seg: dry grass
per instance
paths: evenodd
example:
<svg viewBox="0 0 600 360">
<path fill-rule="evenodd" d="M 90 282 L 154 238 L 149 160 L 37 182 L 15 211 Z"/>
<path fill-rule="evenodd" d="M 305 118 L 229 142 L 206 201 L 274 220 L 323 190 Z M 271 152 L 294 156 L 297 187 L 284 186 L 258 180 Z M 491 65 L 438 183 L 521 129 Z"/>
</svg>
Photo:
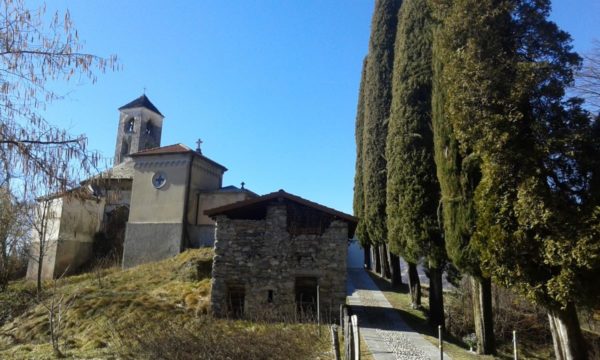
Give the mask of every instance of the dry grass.
<svg viewBox="0 0 600 360">
<path fill-rule="evenodd" d="M 313 354 L 327 350 L 327 339 L 315 338 L 314 325 L 262 324 L 238 321 L 212 320 L 206 315 L 210 297 L 210 272 L 213 254 L 211 249 L 188 250 L 174 258 L 125 270 L 114 268 L 102 270 L 102 281 L 98 282 L 98 274 L 91 273 L 64 278 L 60 290 L 70 298 L 74 298 L 74 304 L 65 315 L 63 337 L 66 341 L 63 347 L 67 356 L 73 358 L 140 358 L 141 351 L 152 343 L 141 343 L 137 335 L 144 335 L 148 338 L 154 338 L 154 343 L 161 339 L 168 338 L 166 345 L 194 343 L 192 333 L 203 339 L 208 338 L 199 334 L 213 334 L 214 345 L 220 344 L 214 336 L 219 335 L 233 341 L 245 341 L 250 333 L 254 335 L 263 351 L 269 343 L 268 338 L 276 339 L 278 347 L 301 353 L 299 358 L 305 358 L 302 348 Z M 49 340 L 48 316 L 44 308 L 29 302 L 22 314 L 0 327 L 0 359 L 16 359 L 33 358 L 40 359 L 53 358 Z M 11 284 L 12 291 L 30 286 L 24 282 Z M 246 344 L 246 351 L 252 351 L 252 344 Z M 170 328 L 170 338 L 165 335 Z M 131 354 L 132 349 L 137 351 L 136 355 Z M 278 357 L 262 357 L 270 360 Z M 141 358 L 154 358 L 149 355 Z"/>
</svg>

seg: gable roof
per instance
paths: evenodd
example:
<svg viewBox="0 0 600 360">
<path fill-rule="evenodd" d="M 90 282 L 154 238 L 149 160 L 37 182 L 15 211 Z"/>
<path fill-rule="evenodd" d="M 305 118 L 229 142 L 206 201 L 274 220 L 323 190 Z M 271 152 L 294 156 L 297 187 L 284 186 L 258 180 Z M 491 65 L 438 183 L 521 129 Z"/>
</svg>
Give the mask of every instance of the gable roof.
<svg viewBox="0 0 600 360">
<path fill-rule="evenodd" d="M 143 107 L 152 111 L 164 117 L 160 112 L 148 98 L 144 93 L 143 95 L 136 99 L 118 108 L 118 110 L 128 109 L 140 107 Z"/>
<path fill-rule="evenodd" d="M 285 200 L 311 208 L 321 212 L 323 212 L 348 223 L 349 238 L 353 237 L 355 229 L 359 219 L 353 216 L 311 201 L 305 199 L 301 197 L 288 193 L 281 189 L 281 190 L 261 196 L 207 210 L 203 212 L 210 217 L 214 217 L 218 215 L 226 215 L 238 212 L 243 209 L 249 210 L 253 208 L 265 207 L 274 200 Z"/>
<path fill-rule="evenodd" d="M 161 155 L 180 154 L 191 154 L 219 168 L 224 172 L 228 170 L 227 168 L 220 164 L 204 156 L 198 152 L 181 143 L 160 147 L 153 148 L 142 150 L 136 153 L 128 155 L 133 158 L 147 156 Z"/>
<path fill-rule="evenodd" d="M 194 150 L 185 145 L 180 143 L 176 143 L 178 144 L 169 145 L 161 147 L 156 147 L 142 150 L 129 155 L 133 157 L 138 156 L 147 156 L 152 155 L 169 154 L 188 153 Z"/>
<path fill-rule="evenodd" d="M 245 193 L 249 194 L 254 197 L 259 197 L 259 195 L 250 190 L 246 188 L 239 188 L 233 185 L 229 185 L 216 190 L 215 191 L 215 192 L 226 193 Z"/>
<path fill-rule="evenodd" d="M 134 175 L 134 162 L 130 159 L 128 159 L 123 162 L 110 168 L 103 171 L 98 174 L 91 177 L 82 181 L 80 184 L 83 184 L 91 181 L 106 180 L 132 180 Z"/>
</svg>

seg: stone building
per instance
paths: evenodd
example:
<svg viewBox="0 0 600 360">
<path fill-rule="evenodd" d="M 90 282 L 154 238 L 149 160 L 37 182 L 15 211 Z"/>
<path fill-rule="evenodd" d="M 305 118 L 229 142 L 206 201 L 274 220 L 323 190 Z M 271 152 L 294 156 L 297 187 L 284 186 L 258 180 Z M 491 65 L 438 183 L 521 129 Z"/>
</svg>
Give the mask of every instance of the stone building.
<svg viewBox="0 0 600 360">
<path fill-rule="evenodd" d="M 195 151 L 181 144 L 160 147 L 164 117 L 146 96 L 142 96 L 119 108 L 119 118 L 116 140 L 114 166 L 98 175 L 82 182 L 81 187 L 64 194 L 56 194 L 39 200 L 39 209 L 46 209 L 48 232 L 46 230 L 42 278 L 60 277 L 68 268 L 68 273 L 76 272 L 94 256 L 99 241 L 109 241 L 122 256 L 122 265 L 126 267 L 175 255 L 189 247 L 213 246 L 215 222 L 203 214 L 204 210 L 258 196 L 249 190 L 232 186 L 223 187 L 223 175 L 227 169 L 202 154 L 199 147 Z M 27 277 L 33 280 L 37 275 L 38 263 L 30 259 Z M 32 249 L 33 254 L 39 253 L 40 243 L 34 231 Z"/>
<path fill-rule="evenodd" d="M 346 297 L 346 258 L 348 241 L 353 237 L 357 222 L 355 217 L 326 207 L 280 190 L 260 197 L 208 210 L 206 214 L 216 219 L 217 224 L 213 270 L 211 301 L 212 311 L 219 316 L 231 315 L 262 316 L 264 312 L 286 315 L 315 310 L 318 292 L 322 314 L 336 313 Z"/>
</svg>

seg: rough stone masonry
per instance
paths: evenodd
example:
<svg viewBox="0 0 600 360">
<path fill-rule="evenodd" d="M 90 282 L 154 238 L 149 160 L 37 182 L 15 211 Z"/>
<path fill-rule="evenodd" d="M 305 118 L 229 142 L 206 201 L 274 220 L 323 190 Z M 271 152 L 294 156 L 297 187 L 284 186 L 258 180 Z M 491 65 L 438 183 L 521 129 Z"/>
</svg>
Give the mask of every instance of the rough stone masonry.
<svg viewBox="0 0 600 360">
<path fill-rule="evenodd" d="M 348 239 L 355 226 L 351 216 L 341 219 L 317 208 L 294 203 L 296 197 L 274 200 L 272 194 L 248 201 L 249 205 L 226 206 L 230 211 L 209 210 L 217 221 L 215 253 L 213 264 L 211 305 L 214 314 L 220 316 L 242 313 L 246 317 L 259 317 L 265 315 L 296 316 L 302 302 L 315 300 L 310 288 L 318 286 L 321 312 L 324 321 L 333 320 L 340 304 L 345 304 L 346 290 L 346 259 Z M 260 198 L 266 198 L 262 204 Z"/>
</svg>

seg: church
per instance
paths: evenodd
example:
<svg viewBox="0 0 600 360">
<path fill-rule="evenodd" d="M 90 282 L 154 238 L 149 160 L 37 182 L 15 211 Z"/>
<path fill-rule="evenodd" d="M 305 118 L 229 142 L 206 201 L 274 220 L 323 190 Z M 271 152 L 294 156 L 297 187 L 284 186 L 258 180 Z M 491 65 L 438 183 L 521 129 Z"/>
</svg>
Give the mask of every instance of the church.
<svg viewBox="0 0 600 360">
<path fill-rule="evenodd" d="M 242 186 L 223 186 L 223 176 L 228 168 L 202 154 L 199 141 L 196 150 L 180 143 L 161 147 L 161 139 L 164 117 L 145 94 L 120 108 L 113 167 L 96 176 L 82 182 L 80 187 L 66 194 L 59 194 L 40 199 L 38 208 L 43 209 L 47 231 L 40 250 L 39 235 L 34 234 L 32 250 L 34 257 L 29 263 L 27 277 L 35 280 L 39 267 L 34 256 L 43 250 L 42 278 L 52 278 L 77 271 L 101 251 L 114 250 L 121 259 L 124 268 L 173 256 L 186 249 L 212 245 L 214 241 L 215 221 L 204 214 L 205 210 L 256 197 L 258 196 Z"/>
<path fill-rule="evenodd" d="M 211 309 L 216 316 L 255 316 L 265 311 L 278 316 L 312 313 L 317 309 L 331 317 L 345 301 L 346 291 L 346 257 L 349 239 L 353 238 L 358 219 L 352 216 L 310 201 L 281 190 L 261 196 L 241 186 L 223 186 L 223 177 L 228 168 L 201 153 L 200 140 L 196 149 L 180 144 L 160 146 L 164 117 L 147 96 L 143 95 L 120 108 L 113 167 L 82 182 L 79 187 L 66 193 L 47 196 L 38 200 L 38 220 L 43 219 L 45 230 L 42 240 L 34 235 L 27 277 L 35 280 L 40 270 L 42 278 L 55 278 L 67 274 L 89 270 L 93 260 L 110 256 L 124 268 L 172 257 L 189 248 L 214 247 L 211 296 Z M 41 268 L 36 260 L 41 250 L 44 254 Z"/>
</svg>

